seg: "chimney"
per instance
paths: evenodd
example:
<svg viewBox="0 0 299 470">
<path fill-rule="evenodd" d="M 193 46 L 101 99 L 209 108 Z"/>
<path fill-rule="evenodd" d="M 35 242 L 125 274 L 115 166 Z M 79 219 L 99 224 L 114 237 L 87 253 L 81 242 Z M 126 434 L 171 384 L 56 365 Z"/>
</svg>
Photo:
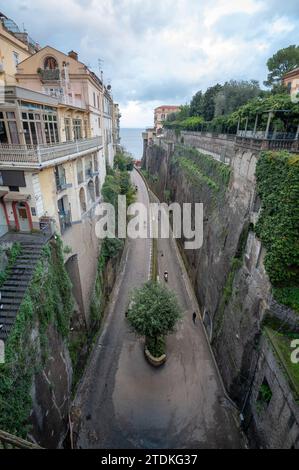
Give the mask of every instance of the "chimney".
<svg viewBox="0 0 299 470">
<path fill-rule="evenodd" d="M 69 52 L 68 55 L 70 57 L 77 61 L 78 61 L 78 53 L 72 50 L 72 51 Z"/>
</svg>

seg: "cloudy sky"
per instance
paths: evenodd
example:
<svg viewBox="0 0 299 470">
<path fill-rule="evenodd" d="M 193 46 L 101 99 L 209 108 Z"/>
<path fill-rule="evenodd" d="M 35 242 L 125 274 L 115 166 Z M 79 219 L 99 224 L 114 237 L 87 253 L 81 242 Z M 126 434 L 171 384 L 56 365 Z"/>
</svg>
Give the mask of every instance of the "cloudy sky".
<svg viewBox="0 0 299 470">
<path fill-rule="evenodd" d="M 23 25 L 31 36 L 42 45 L 51 45 L 65 52 L 73 49 L 79 52 L 79 59 L 98 72 L 98 59 L 102 60 L 105 82 L 111 81 L 114 99 L 120 103 L 122 115 L 121 127 L 142 127 L 152 125 L 154 107 L 161 104 L 179 104 L 189 102 L 193 93 L 200 89 L 205 90 L 208 86 L 231 79 L 258 79 L 262 83 L 267 74 L 266 61 L 277 49 L 298 43 L 299 19 L 299 0 L 90 0 L 4 0 L 0 0 L 0 11 L 16 21 L 21 29 Z"/>
</svg>

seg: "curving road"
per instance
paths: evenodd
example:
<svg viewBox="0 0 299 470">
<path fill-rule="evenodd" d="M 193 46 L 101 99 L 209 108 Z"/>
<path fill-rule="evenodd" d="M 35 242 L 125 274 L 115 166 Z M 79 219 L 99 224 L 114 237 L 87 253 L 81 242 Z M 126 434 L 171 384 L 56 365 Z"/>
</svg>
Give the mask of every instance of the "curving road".
<svg viewBox="0 0 299 470">
<path fill-rule="evenodd" d="M 241 437 L 234 420 L 232 407 L 225 397 L 203 328 L 199 318 L 194 326 L 192 319 L 194 300 L 186 278 L 186 274 L 172 240 L 158 240 L 159 272 L 169 271 L 169 287 L 176 291 L 184 316 L 175 334 L 169 337 L 167 341 L 168 361 L 161 369 L 155 369 L 146 362 L 143 353 L 143 342 L 135 337 L 129 328 L 125 316 L 131 290 L 143 284 L 149 277 L 151 243 L 149 239 L 128 240 L 127 256 L 118 279 L 104 330 L 95 346 L 89 366 L 75 400 L 75 407 L 80 410 L 81 417 L 77 441 L 78 448 L 110 449 L 143 448 L 147 449 L 162 448 L 238 448 L 242 446 Z M 145 185 L 138 173 L 134 171 L 132 176 L 134 184 L 138 185 L 138 202 L 150 203 Z"/>
</svg>

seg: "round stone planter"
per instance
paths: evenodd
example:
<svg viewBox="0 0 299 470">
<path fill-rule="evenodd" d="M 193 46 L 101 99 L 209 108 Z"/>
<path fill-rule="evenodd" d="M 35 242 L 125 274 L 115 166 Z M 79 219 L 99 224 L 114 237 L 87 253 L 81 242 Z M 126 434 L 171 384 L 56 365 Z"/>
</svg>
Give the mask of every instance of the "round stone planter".
<svg viewBox="0 0 299 470">
<path fill-rule="evenodd" d="M 162 365 L 166 362 L 167 358 L 166 354 L 164 354 L 158 358 L 155 357 L 151 355 L 151 354 L 145 345 L 144 352 L 145 356 L 147 360 L 152 366 L 157 367 L 161 366 Z"/>
</svg>

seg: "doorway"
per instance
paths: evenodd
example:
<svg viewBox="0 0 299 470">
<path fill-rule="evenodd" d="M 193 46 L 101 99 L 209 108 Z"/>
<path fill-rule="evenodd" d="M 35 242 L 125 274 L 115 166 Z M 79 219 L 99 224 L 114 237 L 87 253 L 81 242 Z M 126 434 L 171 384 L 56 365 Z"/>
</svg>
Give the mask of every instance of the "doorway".
<svg viewBox="0 0 299 470">
<path fill-rule="evenodd" d="M 17 202 L 19 203 L 15 203 L 15 204 L 18 226 L 17 228 L 22 232 L 29 232 L 32 230 L 32 226 L 31 219 L 29 211 L 28 206 L 25 202 Z"/>
</svg>

